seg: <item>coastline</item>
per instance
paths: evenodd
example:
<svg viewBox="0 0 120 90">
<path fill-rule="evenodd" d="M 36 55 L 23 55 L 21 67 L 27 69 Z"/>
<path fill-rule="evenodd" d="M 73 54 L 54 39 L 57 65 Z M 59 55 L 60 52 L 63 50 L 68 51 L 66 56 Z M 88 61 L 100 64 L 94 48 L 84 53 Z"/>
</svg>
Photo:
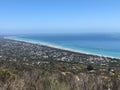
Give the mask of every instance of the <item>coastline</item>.
<svg viewBox="0 0 120 90">
<path fill-rule="evenodd" d="M 46 46 L 52 48 L 60 49 L 63 50 L 72 52 L 77 53 L 83 54 L 96 56 L 108 58 L 115 59 L 120 59 L 119 57 L 115 57 L 106 55 L 99 54 L 88 52 L 87 52 L 80 50 L 73 49 L 64 47 L 63 46 L 55 45 L 48 43 L 40 41 L 35 40 L 25 39 L 19 38 L 15 36 L 6 36 L 8 37 L 4 37 L 4 39 L 8 39 L 13 40 L 20 41 L 28 43 L 41 45 Z"/>
</svg>

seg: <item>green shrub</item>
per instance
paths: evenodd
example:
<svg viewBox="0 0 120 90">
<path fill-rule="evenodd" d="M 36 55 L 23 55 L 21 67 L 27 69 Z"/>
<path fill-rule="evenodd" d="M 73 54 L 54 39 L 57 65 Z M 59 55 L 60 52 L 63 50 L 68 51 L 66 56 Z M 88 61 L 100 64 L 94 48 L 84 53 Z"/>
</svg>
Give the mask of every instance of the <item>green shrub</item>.
<svg viewBox="0 0 120 90">
<path fill-rule="evenodd" d="M 10 70 L 6 69 L 0 68 L 0 81 L 4 82 L 5 83 L 7 81 L 11 81 L 9 80 L 15 79 L 15 74 L 13 74 Z"/>
</svg>

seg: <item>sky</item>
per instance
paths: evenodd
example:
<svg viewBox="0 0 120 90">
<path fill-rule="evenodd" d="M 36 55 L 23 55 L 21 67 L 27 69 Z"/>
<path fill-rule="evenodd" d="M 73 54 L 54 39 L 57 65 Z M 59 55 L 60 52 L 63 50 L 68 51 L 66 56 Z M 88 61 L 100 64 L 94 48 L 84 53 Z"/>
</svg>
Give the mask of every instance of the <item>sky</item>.
<svg viewBox="0 0 120 90">
<path fill-rule="evenodd" d="M 12 34 L 29 33 L 79 33 L 98 32 L 120 32 L 120 0 L 0 0 L 0 34 L 4 34 L 8 33 Z"/>
</svg>

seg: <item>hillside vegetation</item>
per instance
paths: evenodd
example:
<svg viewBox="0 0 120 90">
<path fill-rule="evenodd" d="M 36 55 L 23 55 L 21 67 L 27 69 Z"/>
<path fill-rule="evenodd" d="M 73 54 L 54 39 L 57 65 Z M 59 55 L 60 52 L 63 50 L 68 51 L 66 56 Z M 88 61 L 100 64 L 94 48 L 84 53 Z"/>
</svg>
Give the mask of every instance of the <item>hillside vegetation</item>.
<svg viewBox="0 0 120 90">
<path fill-rule="evenodd" d="M 120 90 L 120 72 L 118 71 L 114 73 L 112 74 L 114 75 L 110 75 L 110 73 L 108 73 L 107 68 L 101 69 L 97 67 L 93 70 L 88 70 L 87 66 L 80 65 L 76 64 L 60 63 L 45 63 L 38 66 L 39 65 L 33 65 L 19 62 L 1 61 L 0 64 L 0 90 Z M 118 69 L 117 67 L 116 71 Z"/>
</svg>

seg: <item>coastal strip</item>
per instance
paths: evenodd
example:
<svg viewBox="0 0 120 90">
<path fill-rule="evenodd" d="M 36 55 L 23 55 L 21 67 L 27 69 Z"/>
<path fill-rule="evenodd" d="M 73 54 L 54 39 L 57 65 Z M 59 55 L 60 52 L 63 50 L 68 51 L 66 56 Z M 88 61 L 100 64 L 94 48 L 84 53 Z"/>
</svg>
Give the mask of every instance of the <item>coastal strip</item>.
<svg viewBox="0 0 120 90">
<path fill-rule="evenodd" d="M 24 40 L 26 41 L 19 39 L 21 40 L 12 39 L 4 37 L 5 38 L 0 38 L 0 46 L 1 50 L 0 55 L 2 60 L 6 60 L 11 61 L 11 60 L 16 61 L 22 61 L 20 60 L 27 62 L 31 61 L 31 63 L 40 63 L 47 62 L 45 63 L 56 62 L 60 62 L 67 63 L 80 64 L 84 65 L 93 64 L 99 66 L 105 66 L 110 67 L 108 66 L 114 67 L 112 66 L 119 67 L 120 65 L 120 59 L 107 57 L 90 54 L 87 54 L 79 52 L 66 49 L 56 47 L 44 44 L 41 44 L 37 42 L 32 42 L 28 40 L 29 41 Z"/>
<path fill-rule="evenodd" d="M 63 50 L 68 51 L 75 53 L 78 53 L 83 54 L 96 56 L 101 57 L 109 58 L 116 59 L 120 59 L 119 57 L 115 57 L 106 55 L 98 54 L 90 52 L 86 52 L 81 50 L 77 50 L 73 49 L 60 46 L 56 45 L 55 45 L 41 41 L 33 40 L 20 38 L 15 36 L 8 36 L 3 38 L 13 40 L 15 40 L 24 42 L 34 44 L 43 45 L 49 47 Z"/>
</svg>

